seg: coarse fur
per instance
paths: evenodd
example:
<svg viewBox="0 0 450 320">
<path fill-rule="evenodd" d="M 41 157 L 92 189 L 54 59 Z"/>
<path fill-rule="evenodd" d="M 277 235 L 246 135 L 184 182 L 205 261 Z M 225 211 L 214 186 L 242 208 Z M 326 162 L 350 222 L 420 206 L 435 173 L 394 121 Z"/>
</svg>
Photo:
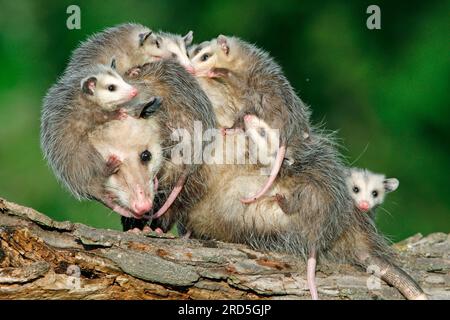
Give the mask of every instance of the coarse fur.
<svg viewBox="0 0 450 320">
<path fill-rule="evenodd" d="M 396 190 L 400 184 L 397 178 L 386 178 L 384 174 L 373 173 L 367 169 L 355 168 L 349 168 L 347 172 L 347 176 L 346 178 L 348 190 L 353 200 L 355 207 L 359 209 L 361 212 L 365 212 L 370 215 L 374 219 L 375 217 L 376 209 L 383 203 L 387 194 Z"/>
<path fill-rule="evenodd" d="M 68 74 L 76 73 L 79 69 L 94 64 L 110 64 L 113 59 L 116 61 L 116 68 L 120 75 L 123 75 L 132 68 L 162 59 L 169 59 L 173 58 L 179 61 L 182 65 L 189 66 L 190 64 L 186 50 L 186 46 L 191 44 L 192 40 L 192 32 L 187 33 L 184 37 L 168 33 L 160 32 L 154 32 L 147 27 L 140 24 L 130 23 L 126 23 L 109 28 L 94 34 L 85 41 L 80 44 L 73 52 L 65 73 Z"/>
</svg>

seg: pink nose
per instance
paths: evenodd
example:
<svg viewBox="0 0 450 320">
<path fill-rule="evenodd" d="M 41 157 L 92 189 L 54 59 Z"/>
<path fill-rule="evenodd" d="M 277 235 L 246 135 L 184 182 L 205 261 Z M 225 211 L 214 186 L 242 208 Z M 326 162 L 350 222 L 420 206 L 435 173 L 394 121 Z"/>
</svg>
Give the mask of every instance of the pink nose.
<svg viewBox="0 0 450 320">
<path fill-rule="evenodd" d="M 359 209 L 364 212 L 368 211 L 370 207 L 369 203 L 366 201 L 361 201 L 358 206 Z"/>
<path fill-rule="evenodd" d="M 132 209 L 135 215 L 139 217 L 141 217 L 151 210 L 152 206 L 152 201 L 151 201 L 147 199 L 145 200 L 143 200 L 135 202 L 132 206 Z"/>
<path fill-rule="evenodd" d="M 185 66 L 185 68 L 189 73 L 193 75 L 195 74 L 195 70 L 192 66 L 188 65 L 189 66 Z"/>
<path fill-rule="evenodd" d="M 138 92 L 139 91 L 135 88 L 132 88 L 130 92 L 130 97 L 134 97 L 137 96 Z"/>
</svg>

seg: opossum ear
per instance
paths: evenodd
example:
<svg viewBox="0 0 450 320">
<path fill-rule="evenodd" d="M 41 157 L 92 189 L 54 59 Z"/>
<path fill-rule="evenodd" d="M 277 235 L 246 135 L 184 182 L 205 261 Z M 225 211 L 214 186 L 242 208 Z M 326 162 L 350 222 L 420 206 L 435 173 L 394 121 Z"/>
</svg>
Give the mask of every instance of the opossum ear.
<svg viewBox="0 0 450 320">
<path fill-rule="evenodd" d="M 384 187 L 386 192 L 390 192 L 394 191 L 398 188 L 399 184 L 399 180 L 395 178 L 388 178 L 390 179 L 386 179 L 383 181 Z"/>
<path fill-rule="evenodd" d="M 228 42 L 227 37 L 223 35 L 219 35 L 217 39 L 217 42 L 226 55 L 228 55 L 230 50 Z"/>
<path fill-rule="evenodd" d="M 162 104 L 162 98 L 160 97 L 153 97 L 149 102 L 144 105 L 139 117 L 142 118 L 146 119 L 156 112 L 161 106 Z"/>
<path fill-rule="evenodd" d="M 183 38 L 183 39 L 185 46 L 190 46 L 192 44 L 193 40 L 193 32 L 191 29 Z"/>
<path fill-rule="evenodd" d="M 150 32 L 144 33 L 139 34 L 139 45 L 142 46 L 143 46 L 144 43 L 153 32 L 152 30 L 148 31 Z"/>
<path fill-rule="evenodd" d="M 214 68 L 210 70 L 209 69 L 208 76 L 210 78 L 223 78 L 228 76 L 229 74 L 229 70 L 224 68 Z"/>
<path fill-rule="evenodd" d="M 81 83 L 82 92 L 89 95 L 93 95 L 95 91 L 97 80 L 97 78 L 95 77 L 88 77 L 90 78 L 85 78 Z"/>
<path fill-rule="evenodd" d="M 115 70 L 116 70 L 116 59 L 114 58 L 112 58 L 110 67 Z"/>
<path fill-rule="evenodd" d="M 110 155 L 106 163 L 105 174 L 106 176 L 110 176 L 118 172 L 119 168 L 122 163 L 122 161 L 115 155 Z"/>
</svg>

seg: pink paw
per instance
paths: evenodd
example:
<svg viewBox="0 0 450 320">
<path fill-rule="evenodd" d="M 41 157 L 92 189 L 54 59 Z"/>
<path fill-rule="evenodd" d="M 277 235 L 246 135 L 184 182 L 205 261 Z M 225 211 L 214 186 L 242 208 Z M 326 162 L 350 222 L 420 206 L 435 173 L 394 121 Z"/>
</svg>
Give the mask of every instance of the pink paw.
<svg viewBox="0 0 450 320">
<path fill-rule="evenodd" d="M 128 118 L 128 116 L 127 112 L 124 108 L 120 108 L 118 111 L 117 119 L 120 120 L 124 120 Z"/>
<path fill-rule="evenodd" d="M 127 75 L 132 78 L 138 76 L 141 72 L 141 68 L 139 67 L 134 67 L 127 71 Z"/>
</svg>

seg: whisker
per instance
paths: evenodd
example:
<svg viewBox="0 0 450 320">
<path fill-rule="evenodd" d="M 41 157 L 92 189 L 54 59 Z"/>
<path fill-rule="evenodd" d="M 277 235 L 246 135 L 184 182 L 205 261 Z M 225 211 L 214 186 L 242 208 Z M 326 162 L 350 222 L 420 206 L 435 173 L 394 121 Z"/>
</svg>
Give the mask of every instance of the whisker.
<svg viewBox="0 0 450 320">
<path fill-rule="evenodd" d="M 356 159 L 351 163 L 350 164 L 349 166 L 352 166 L 364 155 L 368 148 L 370 143 L 368 142 L 365 147 L 364 149 Z"/>
<path fill-rule="evenodd" d="M 381 209 L 388 214 L 389 214 L 390 217 L 393 217 L 393 214 L 386 209 L 380 205 L 379 208 Z"/>
</svg>

